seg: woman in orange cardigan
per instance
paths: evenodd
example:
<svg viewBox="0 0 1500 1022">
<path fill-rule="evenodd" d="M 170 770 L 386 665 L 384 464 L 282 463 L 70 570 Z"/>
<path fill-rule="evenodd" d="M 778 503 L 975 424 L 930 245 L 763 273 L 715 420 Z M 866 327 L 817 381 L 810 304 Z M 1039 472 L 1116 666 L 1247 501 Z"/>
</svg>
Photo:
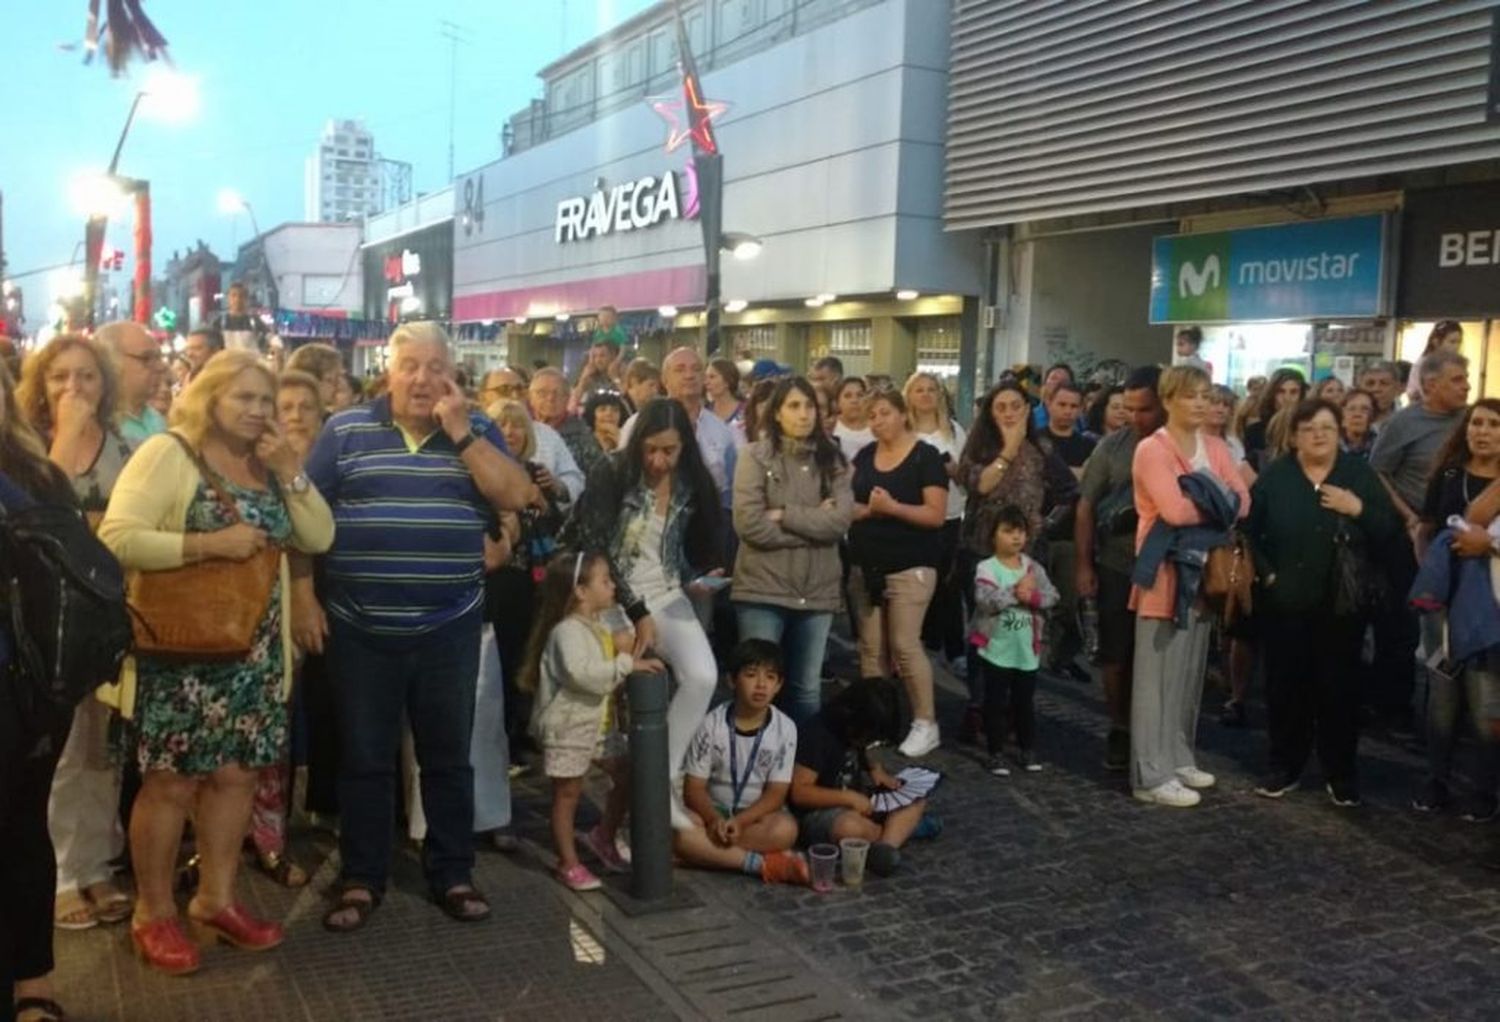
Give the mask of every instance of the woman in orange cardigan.
<svg viewBox="0 0 1500 1022">
<path fill-rule="evenodd" d="M 1190 613 L 1187 626 L 1179 628 L 1174 620 L 1177 574 L 1170 560 L 1164 560 L 1149 588 L 1134 587 L 1130 604 L 1137 614 L 1131 720 L 1132 782 L 1135 798 L 1145 802 L 1178 807 L 1194 806 L 1201 800 L 1197 790 L 1214 786 L 1214 776 L 1196 767 L 1193 749 L 1212 623 L 1200 602 Z M 1168 424 L 1138 444 L 1133 461 L 1135 503 L 1139 518 L 1136 543 L 1138 553 L 1158 520 L 1175 527 L 1199 525 L 1203 518 L 1196 505 L 1183 494 L 1178 480 L 1184 475 L 1205 470 L 1238 495 L 1240 518 L 1249 512 L 1249 494 L 1224 440 L 1201 431 L 1209 408 L 1210 377 L 1199 368 L 1184 365 L 1164 370 L 1158 388 Z"/>
</svg>

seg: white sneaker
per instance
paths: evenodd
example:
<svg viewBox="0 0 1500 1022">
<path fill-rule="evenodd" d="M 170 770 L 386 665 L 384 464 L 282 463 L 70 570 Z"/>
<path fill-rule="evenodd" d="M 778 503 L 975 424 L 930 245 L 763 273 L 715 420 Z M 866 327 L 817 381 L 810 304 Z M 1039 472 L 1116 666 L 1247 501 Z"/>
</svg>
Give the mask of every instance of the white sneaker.
<svg viewBox="0 0 1500 1022">
<path fill-rule="evenodd" d="M 1185 787 L 1179 781 L 1173 779 L 1151 789 L 1134 789 L 1133 794 L 1138 801 L 1165 806 L 1185 808 L 1195 806 L 1202 800 L 1198 793 Z"/>
<path fill-rule="evenodd" d="M 940 744 L 939 728 L 935 721 L 921 719 L 917 719 L 912 722 L 907 736 L 897 749 L 901 754 L 909 758 L 918 758 L 924 756 L 938 748 Z"/>
<path fill-rule="evenodd" d="M 1190 766 L 1176 769 L 1176 775 L 1182 784 L 1191 789 L 1206 789 L 1214 787 L 1216 783 L 1216 777 L 1212 774 L 1194 767 Z"/>
</svg>

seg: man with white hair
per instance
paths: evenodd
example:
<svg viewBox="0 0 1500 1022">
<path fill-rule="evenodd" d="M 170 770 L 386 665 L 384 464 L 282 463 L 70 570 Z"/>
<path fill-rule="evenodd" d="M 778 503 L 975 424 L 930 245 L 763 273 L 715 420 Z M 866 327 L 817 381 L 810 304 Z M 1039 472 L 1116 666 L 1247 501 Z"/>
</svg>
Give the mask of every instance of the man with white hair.
<svg viewBox="0 0 1500 1022">
<path fill-rule="evenodd" d="M 542 498 L 523 467 L 510 458 L 497 426 L 481 414 L 471 413 L 457 384 L 447 335 L 433 323 L 399 326 L 389 341 L 388 395 L 330 418 L 309 456 L 306 472 L 334 510 L 337 537 L 325 560 L 326 616 L 307 580 L 298 577 L 294 603 L 294 637 L 304 649 L 320 653 L 326 635 L 330 667 L 339 681 L 342 749 L 340 775 L 342 894 L 323 924 L 335 933 L 359 930 L 379 903 L 391 868 L 396 759 L 404 717 L 411 724 L 428 828 L 422 863 L 433 898 L 456 920 L 473 921 L 489 916 L 489 904 L 473 885 L 474 777 L 470 756 L 484 599 L 484 536 L 495 512 L 540 505 Z"/>
<path fill-rule="evenodd" d="M 534 373 L 527 390 L 528 406 L 535 422 L 544 424 L 557 432 L 562 438 L 578 467 L 586 478 L 603 456 L 603 451 L 593 433 L 582 419 L 568 411 L 569 387 L 562 371 L 545 366 Z"/>
<path fill-rule="evenodd" d="M 114 321 L 101 326 L 95 337 L 113 352 L 118 369 L 119 394 L 118 399 L 119 424 L 122 435 L 134 448 L 150 436 L 167 431 L 167 423 L 164 417 L 147 403 L 167 368 L 158 345 L 142 325 L 131 321 Z"/>
<path fill-rule="evenodd" d="M 732 506 L 732 485 L 737 452 L 736 433 L 715 414 L 705 414 L 704 362 L 696 350 L 681 346 L 667 355 L 662 364 L 662 378 L 666 396 L 682 404 L 694 426 L 695 435 L 702 459 L 720 491 L 724 509 Z M 633 415 L 622 427 L 619 444 L 621 450 L 627 445 L 638 415 Z"/>
</svg>

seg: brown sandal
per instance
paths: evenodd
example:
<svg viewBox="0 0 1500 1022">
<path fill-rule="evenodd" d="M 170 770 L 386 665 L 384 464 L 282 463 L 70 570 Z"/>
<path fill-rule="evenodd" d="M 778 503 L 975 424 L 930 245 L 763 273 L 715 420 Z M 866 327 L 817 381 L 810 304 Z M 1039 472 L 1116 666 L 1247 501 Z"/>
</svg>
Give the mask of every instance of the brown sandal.
<svg viewBox="0 0 1500 1022">
<path fill-rule="evenodd" d="M 343 888 L 334 907 L 323 916 L 323 925 L 326 930 L 337 933 L 351 933 L 363 928 L 382 901 L 382 895 L 370 888 L 355 884 L 351 884 Z M 355 915 L 351 921 L 343 921 L 335 919 L 341 914 L 352 910 Z M 368 899 L 362 898 L 351 898 L 350 894 L 356 891 L 361 891 L 369 895 Z"/>
<path fill-rule="evenodd" d="M 467 923 L 484 921 L 490 917 L 491 913 L 490 905 L 485 897 L 471 885 L 461 883 L 449 889 L 436 899 L 446 914 L 454 920 Z M 469 907 L 476 904 L 480 905 L 484 911 L 476 913 L 469 911 Z"/>
<path fill-rule="evenodd" d="M 310 879 L 307 871 L 293 862 L 283 852 L 263 852 L 257 851 L 254 860 L 258 869 L 283 887 L 294 889 L 306 886 Z"/>
</svg>

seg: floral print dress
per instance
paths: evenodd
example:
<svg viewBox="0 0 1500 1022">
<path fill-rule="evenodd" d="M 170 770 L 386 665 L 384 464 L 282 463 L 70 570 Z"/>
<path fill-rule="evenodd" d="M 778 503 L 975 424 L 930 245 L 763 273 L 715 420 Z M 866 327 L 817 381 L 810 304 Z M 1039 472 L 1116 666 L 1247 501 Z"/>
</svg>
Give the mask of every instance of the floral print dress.
<svg viewBox="0 0 1500 1022">
<path fill-rule="evenodd" d="M 139 679 L 136 716 L 136 752 L 141 773 L 164 770 L 186 775 L 204 775 L 230 763 L 252 769 L 279 763 L 288 738 L 288 711 L 282 696 L 283 670 L 281 583 L 278 577 L 247 659 L 232 662 L 188 663 L 140 658 L 137 665 Z M 278 489 L 259 491 L 224 483 L 226 493 L 235 504 L 244 522 L 266 532 L 273 543 L 285 546 L 291 535 L 291 517 Z M 235 524 L 207 484 L 201 481 L 186 518 L 186 532 L 211 532 Z"/>
</svg>

